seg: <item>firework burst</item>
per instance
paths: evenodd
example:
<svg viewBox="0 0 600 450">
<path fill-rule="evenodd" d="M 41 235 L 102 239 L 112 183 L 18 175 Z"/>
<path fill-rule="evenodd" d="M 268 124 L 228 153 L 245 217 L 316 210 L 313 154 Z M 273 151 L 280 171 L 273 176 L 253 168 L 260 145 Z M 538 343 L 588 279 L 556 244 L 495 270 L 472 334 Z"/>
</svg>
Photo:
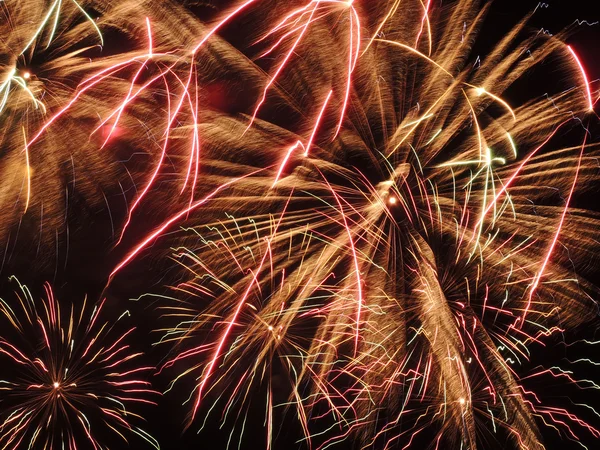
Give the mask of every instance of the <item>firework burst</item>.
<svg viewBox="0 0 600 450">
<path fill-rule="evenodd" d="M 39 448 L 49 449 L 58 448 L 73 450 L 80 448 L 108 449 L 105 443 L 108 435 L 113 434 L 123 443 L 134 433 L 156 448 L 158 444 L 149 434 L 135 424 L 143 419 L 134 411 L 144 404 L 154 405 L 154 392 L 144 377 L 152 368 L 138 365 L 141 354 L 131 352 L 127 342 L 135 328 L 119 331 L 126 313 L 113 323 L 103 321 L 104 301 L 92 308 L 88 307 L 86 299 L 80 309 L 72 305 L 68 307 L 56 299 L 49 284 L 45 284 L 45 295 L 41 301 L 35 300 L 28 288 L 13 277 L 12 281 L 16 286 L 14 298 L 0 300 L 0 322 L 3 326 L 0 341 L 0 359 L 3 365 L 3 373 L 0 382 L 0 442 L 4 449 Z"/>
<path fill-rule="evenodd" d="M 202 425 L 215 414 L 230 427 L 229 442 L 242 442 L 250 427 L 264 427 L 266 449 L 274 445 L 279 427 L 296 419 L 303 443 L 320 450 L 351 439 L 363 448 L 473 448 L 511 445 L 525 449 L 543 448 L 544 430 L 579 443 L 600 437 L 592 401 L 575 399 L 600 387 L 579 373 L 598 363 L 585 357 L 590 341 L 567 342 L 568 334 L 597 315 L 595 271 L 587 262 L 596 258 L 600 215 L 581 207 L 581 194 L 598 184 L 598 148 L 589 130 L 599 92 L 576 48 L 565 44 L 566 33 L 527 32 L 528 16 L 480 58 L 477 37 L 485 28 L 490 3 L 466 0 L 441 6 L 431 1 L 239 0 L 214 20 L 204 24 L 179 1 L 0 0 L 0 147 L 0 234 L 7 254 L 16 250 L 16 234 L 39 235 L 38 249 L 69 229 L 71 201 L 96 210 L 113 194 L 126 201 L 118 244 L 135 246 L 111 271 L 108 289 L 129 264 L 157 242 L 171 239 L 170 260 L 179 271 L 170 296 L 162 298 L 162 343 L 173 346 L 159 373 L 177 371 L 170 388 L 191 383 L 188 426 Z M 15 279 L 16 301 L 0 300 L 0 357 L 10 367 L 0 382 L 0 442 L 4 448 L 108 448 L 103 439 L 110 429 L 119 440 L 132 432 L 157 447 L 156 441 L 132 423 L 139 418 L 129 407 L 151 401 L 149 385 L 138 377 L 151 368 L 138 366 L 125 341 L 133 330 L 100 319 L 104 301 L 91 310 L 57 302 L 49 285 L 41 302 Z M 244 92 L 235 108 L 210 100 L 214 85 Z M 540 367 L 536 355 L 546 346 L 560 349 L 564 357 Z M 537 72 L 536 78 L 554 78 L 552 91 L 527 83 L 526 75 Z M 139 229 L 150 210 L 156 229 L 140 239 Z M 552 392 L 556 384 L 574 397 L 566 404 Z M 243 30 L 243 42 L 228 43 L 232 27 Z M 83 222 L 85 214 L 79 207 L 76 221 Z M 123 44 L 115 53 L 108 42 Z"/>
<path fill-rule="evenodd" d="M 364 448 L 406 448 L 420 438 L 436 448 L 471 448 L 508 442 L 519 448 L 543 448 L 541 426 L 577 442 L 600 434 L 586 418 L 591 407 L 582 403 L 567 409 L 535 390 L 535 383 L 550 385 L 558 380 L 573 388 L 598 389 L 595 383 L 578 377 L 576 368 L 533 366 L 535 349 L 555 343 L 564 333 L 590 320 L 596 314 L 594 271 L 584 262 L 595 255 L 599 215 L 573 206 L 577 197 L 597 181 L 597 151 L 586 130 L 595 94 L 576 52 L 564 44 L 562 35 L 527 34 L 525 18 L 482 59 L 470 54 L 489 7 L 472 0 L 438 9 L 422 2 L 382 2 L 362 8 L 348 2 L 333 16 L 311 17 L 322 1 L 282 15 L 279 24 L 264 35 L 276 40 L 272 49 L 287 39 L 291 54 L 308 23 L 315 43 L 286 79 L 278 79 L 280 110 L 302 112 L 298 121 L 251 107 L 246 117 L 206 116 L 198 126 L 203 143 L 202 178 L 195 200 L 144 238 L 114 269 L 111 280 L 154 241 L 184 222 L 188 232 L 172 232 L 176 259 L 191 276 L 174 287 L 185 300 L 164 314 L 177 322 L 166 330 L 163 342 L 175 343 L 175 353 L 164 366 L 182 368 L 177 382 L 188 376 L 196 381 L 189 423 L 202 411 L 222 411 L 222 421 L 233 420 L 232 435 L 242 440 L 252 402 L 263 403 L 267 446 L 271 446 L 280 410 L 293 410 L 309 447 L 326 448 L 356 435 Z M 505 100 L 542 61 L 551 61 L 567 80 L 555 93 L 528 92 L 526 102 Z M 345 39 L 345 51 L 337 51 L 336 20 L 362 26 L 366 40 Z M 216 37 L 212 38 L 224 60 L 246 59 Z M 258 69 L 239 63 L 240 77 L 256 81 Z M 344 92 L 350 79 L 349 97 L 338 96 L 339 108 L 331 108 L 332 93 Z M 259 86 L 270 86 L 277 71 L 263 74 Z M 343 77 L 336 76 L 340 67 L 348 67 Z"/>
<path fill-rule="evenodd" d="M 160 15 L 169 11 L 167 3 L 151 8 L 147 3 L 129 2 L 22 1 L 4 1 L 0 5 L 0 33 L 3 38 L 0 44 L 0 121 L 3 131 L 0 137 L 3 155 L 0 170 L 3 180 L 0 189 L 0 229 L 5 255 L 13 254 L 17 244 L 23 256 L 32 240 L 17 242 L 19 235 L 39 237 L 33 246 L 47 255 L 52 248 L 64 258 L 68 257 L 68 237 L 73 225 L 84 221 L 86 214 L 92 215 L 116 207 L 108 199 L 126 196 L 125 191 L 145 180 L 148 168 L 154 161 L 164 127 L 163 100 L 168 97 L 170 87 L 181 84 L 174 75 L 170 86 L 164 77 L 179 57 L 164 54 L 165 47 L 174 52 L 186 37 L 185 32 L 177 42 L 167 19 L 151 25 L 148 13 Z M 119 40 L 123 44 L 117 53 L 103 46 L 105 33 L 112 41 Z M 74 214 L 71 205 L 86 206 Z M 198 32 L 199 25 L 188 28 L 190 34 Z"/>
</svg>

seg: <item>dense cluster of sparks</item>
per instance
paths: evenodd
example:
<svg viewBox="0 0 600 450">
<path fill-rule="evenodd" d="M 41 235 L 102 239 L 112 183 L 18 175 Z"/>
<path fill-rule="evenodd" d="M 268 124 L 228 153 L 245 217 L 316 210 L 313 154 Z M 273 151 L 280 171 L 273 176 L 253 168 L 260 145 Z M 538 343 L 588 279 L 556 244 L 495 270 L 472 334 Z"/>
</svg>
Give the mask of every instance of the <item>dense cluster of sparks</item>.
<svg viewBox="0 0 600 450">
<path fill-rule="evenodd" d="M 45 297 L 40 301 L 35 299 L 29 289 L 13 277 L 16 287 L 13 299 L 0 299 L 0 322 L 2 329 L 0 340 L 0 359 L 3 369 L 0 385 L 2 411 L 0 415 L 0 442 L 3 449 L 50 449 L 107 448 L 102 441 L 108 433 L 115 433 L 126 442 L 125 431 L 135 433 L 158 449 L 158 444 L 149 434 L 132 423 L 142 418 L 134 411 L 141 404 L 155 404 L 155 394 L 145 377 L 152 368 L 135 364 L 140 354 L 131 352 L 127 340 L 135 328 L 130 328 L 121 333 L 117 331 L 125 314 L 112 322 L 103 321 L 104 301 L 90 309 L 84 301 L 80 309 L 60 301 L 54 297 L 51 285 L 45 284 Z"/>
<path fill-rule="evenodd" d="M 39 236 L 39 247 L 59 249 L 68 236 L 71 198 L 111 212 L 109 197 L 122 196 L 127 206 L 114 241 L 124 256 L 109 272 L 105 292 L 117 289 L 131 265 L 167 258 L 170 291 L 147 295 L 160 299 L 160 347 L 171 349 L 156 375 L 176 372 L 167 393 L 174 396 L 179 384 L 190 387 L 188 426 L 202 427 L 215 414 L 229 431 L 229 444 L 241 446 L 248 426 L 265 428 L 265 448 L 271 449 L 283 424 L 297 423 L 304 447 L 322 449 L 351 440 L 360 448 L 488 448 L 489 443 L 531 450 L 543 448 L 542 428 L 581 445 L 600 436 L 593 400 L 563 404 L 535 387 L 559 384 L 588 393 L 600 387 L 579 372 L 599 363 L 583 358 L 569 361 L 568 350 L 596 343 L 587 341 L 565 342 L 566 335 L 597 315 L 595 271 L 587 262 L 598 256 L 599 214 L 577 206 L 577 199 L 598 180 L 598 149 L 590 134 L 598 92 L 575 48 L 565 43 L 566 35 L 527 31 L 528 15 L 482 57 L 472 53 L 491 4 L 470 0 L 442 4 L 422 0 L 364 1 L 357 0 L 233 1 L 206 24 L 178 1 L 9 0 L 0 3 L 0 112 L 2 156 L 0 163 L 0 236 L 6 240 L 6 253 L 14 253 L 19 232 Z M 126 429 L 159 446 L 148 434 L 131 424 L 128 403 L 143 402 L 152 389 L 136 378 L 149 367 L 129 368 L 134 357 L 123 343 L 130 330 L 109 342 L 99 337 L 120 323 L 99 324 L 101 304 L 90 313 L 55 301 L 49 286 L 44 302 L 38 305 L 22 284 L 14 300 L 0 302 L 1 317 L 15 333 L 0 328 L 0 357 L 8 357 L 19 377 L 0 381 L 0 442 L 7 448 L 78 448 L 80 438 L 104 449 L 92 432 L 103 424 L 120 435 Z M 554 92 L 536 91 L 524 78 L 544 63 L 552 66 Z M 560 347 L 565 357 L 546 367 L 534 364 L 536 352 L 548 345 Z M 225 106 L 210 96 L 219 82 L 226 91 Z M 130 48 L 112 52 L 110 40 L 127 42 Z M 30 331 L 44 338 L 21 349 Z M 248 35 L 226 39 L 236 26 Z"/>
</svg>

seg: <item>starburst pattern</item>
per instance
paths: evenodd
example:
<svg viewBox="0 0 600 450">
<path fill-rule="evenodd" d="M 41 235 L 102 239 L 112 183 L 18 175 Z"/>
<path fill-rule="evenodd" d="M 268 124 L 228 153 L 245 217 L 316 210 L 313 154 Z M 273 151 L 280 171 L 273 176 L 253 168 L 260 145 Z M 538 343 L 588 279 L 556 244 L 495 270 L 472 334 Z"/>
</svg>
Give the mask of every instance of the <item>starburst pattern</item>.
<svg viewBox="0 0 600 450">
<path fill-rule="evenodd" d="M 30 290 L 13 277 L 12 281 L 16 286 L 14 299 L 0 299 L 0 321 L 3 335 L 0 339 L 0 359 L 3 365 L 3 374 L 0 383 L 0 441 L 5 449 L 38 448 L 63 448 L 71 450 L 83 448 L 105 449 L 104 440 L 114 432 L 121 443 L 128 440 L 127 433 L 136 434 L 158 449 L 158 443 L 145 431 L 135 424 L 143 419 L 134 411 L 144 404 L 154 405 L 157 397 L 145 377 L 152 368 L 138 365 L 140 353 L 131 352 L 128 342 L 136 327 L 122 329 L 121 321 L 129 314 L 124 314 L 114 322 L 105 322 L 104 301 L 92 307 L 87 307 L 87 298 L 80 308 L 57 301 L 49 284 L 45 284 L 45 296 L 40 300 L 35 300 Z"/>
</svg>

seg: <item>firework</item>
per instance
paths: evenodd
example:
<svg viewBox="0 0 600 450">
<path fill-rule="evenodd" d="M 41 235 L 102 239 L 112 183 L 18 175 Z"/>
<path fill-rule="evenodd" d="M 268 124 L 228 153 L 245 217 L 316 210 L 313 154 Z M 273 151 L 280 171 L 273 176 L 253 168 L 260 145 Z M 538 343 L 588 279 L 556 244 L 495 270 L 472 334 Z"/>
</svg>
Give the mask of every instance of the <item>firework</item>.
<svg viewBox="0 0 600 450">
<path fill-rule="evenodd" d="M 169 86 L 151 84 L 152 92 L 144 87 L 157 78 L 161 81 L 178 56 L 168 56 L 162 51 L 177 49 L 168 20 L 151 24 L 147 18 L 150 11 L 158 15 L 169 5 L 150 7 L 145 3 L 135 2 L 19 1 L 2 1 L 0 8 L 2 43 L 0 47 L 0 123 L 4 131 L 0 138 L 3 154 L 0 170 L 3 181 L 0 187 L 1 216 L 0 225 L 4 254 L 12 255 L 16 246 L 24 256 L 28 245 L 18 236 L 38 237 L 32 247 L 46 254 L 52 249 L 67 259 L 69 232 L 89 215 L 115 208 L 114 197 L 127 200 L 125 192 L 145 180 L 148 168 L 154 161 L 163 122 L 163 99 L 168 96 Z M 105 32 L 111 40 L 120 39 L 128 47 L 116 52 L 103 46 Z M 199 31 L 190 25 L 189 34 Z M 72 205 L 86 206 L 74 211 Z"/>
<path fill-rule="evenodd" d="M 0 442 L 4 449 L 39 448 L 62 448 L 72 450 L 79 448 L 104 449 L 107 435 L 115 434 L 118 440 L 125 441 L 134 433 L 156 448 L 158 444 L 149 434 L 135 424 L 143 419 L 135 411 L 142 405 L 154 404 L 155 393 L 143 377 L 153 368 L 138 365 L 141 353 L 131 352 L 128 342 L 136 327 L 119 331 L 127 312 L 114 322 L 104 322 L 104 301 L 88 307 L 86 298 L 80 308 L 60 302 L 55 297 L 49 284 L 45 284 L 45 297 L 36 301 L 28 288 L 12 276 L 12 281 L 16 286 L 14 298 L 0 299 L 0 322 L 3 326 L 0 341 L 0 356 L 3 366 L 3 373 L 0 382 Z"/>
<path fill-rule="evenodd" d="M 126 210 L 117 224 L 122 239 L 128 229 L 137 243 L 113 269 L 108 283 L 166 233 L 172 238 L 173 258 L 184 274 L 162 308 L 166 321 L 161 342 L 174 348 L 159 372 L 178 371 L 171 388 L 193 379 L 188 427 L 218 413 L 240 444 L 251 425 L 266 428 L 266 448 L 272 447 L 279 426 L 296 418 L 307 447 L 326 448 L 352 438 L 366 447 L 419 446 L 420 439 L 436 448 L 470 448 L 508 441 L 521 448 L 542 448 L 542 427 L 577 442 L 600 437 L 590 400 L 565 405 L 538 387 L 563 383 L 573 395 L 598 389 L 598 385 L 579 374 L 589 358 L 569 358 L 566 352 L 594 342 L 563 343 L 566 359 L 544 368 L 536 365 L 536 353 L 595 316 L 593 270 L 585 263 L 597 256 L 599 215 L 576 206 L 579 195 L 597 182 L 597 148 L 588 131 L 598 93 L 576 48 L 564 44 L 565 34 L 526 33 L 526 18 L 483 57 L 472 53 L 490 5 L 468 0 L 441 7 L 432 1 L 240 0 L 209 23 L 202 23 L 179 2 L 133 1 L 0 1 L 0 120 L 2 135 L 0 236 L 6 240 L 6 253 L 27 254 L 15 244 L 17 234 L 38 235 L 40 244 L 69 242 L 59 236 L 72 222 L 68 204 L 83 204 L 95 211 L 113 196 L 125 199 Z M 151 390 L 137 376 L 149 368 L 129 367 L 138 355 L 125 356 L 128 331 L 116 333 L 121 323 L 99 325 L 103 302 L 91 312 L 56 302 L 49 286 L 41 304 L 20 284 L 15 301 L 2 301 L 0 353 L 14 368 L 2 382 L 0 442 L 7 448 L 103 446 L 97 428 L 134 432 L 156 446 L 154 439 L 130 423 L 129 403 L 146 402 Z M 245 96 L 235 117 L 210 101 L 211 85 L 234 81 Z M 557 77 L 553 93 L 526 84 L 525 74 L 550 68 Z M 141 238 L 134 224 L 138 210 L 156 229 Z M 227 43 L 229 28 L 250 29 L 241 45 Z M 513 93 L 527 87 L 526 101 L 515 101 Z M 261 418 L 251 417 L 258 403 L 264 409 Z M 74 219 L 83 224 L 86 215 L 80 207 Z M 123 44 L 116 53 L 109 46 L 114 40 Z"/>
<path fill-rule="evenodd" d="M 335 17 L 323 14 L 313 21 L 312 11 L 326 2 L 314 2 L 281 15 L 277 25 L 264 34 L 276 42 L 292 41 L 281 61 L 287 63 L 309 23 L 314 40 L 321 39 L 286 80 L 278 79 L 278 69 L 259 78 L 261 88 L 278 81 L 284 110 L 306 112 L 299 124 L 292 115 L 257 113 L 260 101 L 243 118 L 209 114 L 197 125 L 202 139 L 202 183 L 197 186 L 195 199 L 143 238 L 112 272 L 111 280 L 160 237 L 170 232 L 176 259 L 189 275 L 174 287 L 179 301 L 164 314 L 176 323 L 165 330 L 162 342 L 174 343 L 174 353 L 162 369 L 179 368 L 174 385 L 188 377 L 196 382 L 189 423 L 204 423 L 199 413 L 220 414 L 224 424 L 232 422 L 230 439 L 243 439 L 252 405 L 263 404 L 267 447 L 271 447 L 278 421 L 296 416 L 308 447 L 325 448 L 355 436 L 367 448 L 407 448 L 421 438 L 435 448 L 474 448 L 494 441 L 528 449 L 543 448 L 541 427 L 578 442 L 600 434 L 587 418 L 592 407 L 581 402 L 566 408 L 534 387 L 564 381 L 568 388 L 597 389 L 597 384 L 576 375 L 586 361 L 564 368 L 562 360 L 547 369 L 534 366 L 535 350 L 593 318 L 597 307 L 591 296 L 597 292 L 587 260 L 596 254 L 598 214 L 573 207 L 574 199 L 597 181 L 597 150 L 586 131 L 595 92 L 575 51 L 564 44 L 563 37 L 536 33 L 524 39 L 525 19 L 482 59 L 470 54 L 488 8 L 470 0 L 441 9 L 424 2 L 386 2 L 361 8 L 350 2 L 328 2 L 340 8 Z M 569 79 L 553 93 L 529 92 L 527 100 L 515 105 L 502 97 L 544 61 L 549 61 Z M 240 77 L 256 83 L 258 70 L 219 38 L 210 37 L 225 61 L 239 61 Z M 364 28 L 365 41 L 345 37 L 343 52 L 334 28 L 339 17 Z M 342 94 L 339 111 L 329 108 L 335 92 Z M 556 139 L 561 135 L 575 144 L 561 146 Z M 343 66 L 345 76 L 333 76 Z"/>
<path fill-rule="evenodd" d="M 48 223 L 49 230 L 57 228 L 61 219 L 56 211 L 61 203 L 57 199 L 63 189 L 56 177 L 49 175 L 71 159 L 72 151 L 56 150 L 65 143 L 60 137 L 53 143 L 48 142 L 42 165 L 37 152 L 31 153 L 24 150 L 28 134 L 43 121 L 45 116 L 54 105 L 69 95 L 69 78 L 84 59 L 78 55 L 78 45 L 89 36 L 84 27 L 75 26 L 71 7 L 81 8 L 80 4 L 73 2 L 54 2 L 47 10 L 42 2 L 9 2 L 0 4 L 2 44 L 0 51 L 2 62 L 0 66 L 0 120 L 4 131 L 2 135 L 3 158 L 2 165 L 3 180 L 0 197 L 3 205 L 1 236 L 6 239 L 11 231 L 15 232 L 13 225 L 27 212 Z M 48 151 L 54 146 L 56 151 Z"/>
<path fill-rule="evenodd" d="M 8 61 L 0 88 L 2 119 L 10 133 L 3 138 L 10 157 L 4 162 L 9 178 L 3 185 L 2 200 L 14 206 L 5 208 L 4 235 L 18 234 L 23 216 L 28 226 L 38 225 L 40 234 L 45 233 L 59 245 L 59 233 L 65 230 L 65 212 L 72 197 L 81 198 L 94 209 L 104 205 L 111 209 L 108 198 L 120 194 L 132 203 L 127 205 L 127 219 L 122 227 L 121 238 L 141 203 L 151 209 L 161 195 L 155 187 L 161 182 L 169 182 L 170 161 L 184 157 L 188 160 L 173 169 L 183 178 L 179 194 L 189 193 L 189 206 L 194 202 L 201 168 L 199 123 L 210 119 L 211 106 L 204 100 L 215 77 L 215 69 L 206 70 L 207 66 L 218 65 L 236 76 L 243 73 L 265 86 L 262 93 L 258 93 L 249 128 L 274 96 L 281 96 L 289 77 L 285 73 L 298 65 L 292 54 L 301 50 L 312 58 L 322 25 L 342 19 L 335 33 L 341 37 L 345 62 L 343 71 L 335 70 L 331 88 L 323 92 L 323 83 L 315 83 L 316 105 L 307 106 L 307 112 L 321 111 L 311 126 L 295 144 L 281 150 L 284 155 L 274 183 L 282 173 L 291 153 L 302 147 L 307 156 L 326 110 L 338 109 L 338 133 L 349 101 L 351 81 L 359 57 L 361 23 L 352 1 L 311 1 L 298 8 L 278 4 L 272 27 L 255 40 L 252 46 L 259 60 L 277 59 L 276 66 L 266 78 L 259 67 L 232 55 L 230 47 L 223 47 L 216 36 L 217 32 L 257 8 L 260 2 L 245 1 L 208 26 L 201 23 L 176 2 L 95 2 L 55 1 L 51 2 L 4 2 L 2 11 L 5 17 L 3 33 L 11 37 L 2 51 Z M 113 55 L 104 49 L 104 31 L 130 42 L 128 50 Z M 78 190 L 64 188 L 64 177 Z"/>
</svg>

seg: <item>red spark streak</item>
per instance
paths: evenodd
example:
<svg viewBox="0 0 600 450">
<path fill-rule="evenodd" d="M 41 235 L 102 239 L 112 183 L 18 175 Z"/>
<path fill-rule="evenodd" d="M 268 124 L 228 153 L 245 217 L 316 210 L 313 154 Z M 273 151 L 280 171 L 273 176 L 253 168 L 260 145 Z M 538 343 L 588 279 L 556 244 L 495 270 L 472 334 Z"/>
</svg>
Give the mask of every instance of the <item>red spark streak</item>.
<svg viewBox="0 0 600 450">
<path fill-rule="evenodd" d="M 348 224 L 346 216 L 344 213 L 343 207 L 338 195 L 327 180 L 323 174 L 321 174 L 327 185 L 334 197 L 339 207 L 339 211 L 344 223 L 344 227 L 348 235 L 349 243 L 352 253 L 358 294 L 356 326 L 355 343 L 355 353 L 358 349 L 358 342 L 360 334 L 360 320 L 363 302 L 362 287 L 362 280 L 358 261 L 358 257 L 351 231 Z"/>
<path fill-rule="evenodd" d="M 558 131 L 562 126 L 573 119 L 567 119 L 558 125 L 545 141 L 536 148 L 526 157 L 506 183 L 504 183 L 502 187 L 495 196 L 493 200 L 482 213 L 481 217 L 474 226 L 475 231 L 483 222 L 487 214 L 494 206 L 502 195 L 507 191 L 508 187 L 512 186 L 513 181 L 517 178 L 523 168 L 535 154 L 545 146 Z"/>
<path fill-rule="evenodd" d="M 555 234 L 542 265 L 533 282 L 528 297 L 528 301 L 522 316 L 518 319 L 522 318 L 521 327 L 524 322 L 532 302 L 532 298 L 537 288 L 552 254 L 560 234 L 568 211 L 569 205 L 577 183 L 587 137 L 587 133 L 586 133 L 581 149 L 576 170 L 574 179 L 564 208 Z"/>
<path fill-rule="evenodd" d="M 246 303 L 246 301 L 255 283 L 258 287 L 258 275 L 262 269 L 265 261 L 270 252 L 271 240 L 275 236 L 287 209 L 291 196 L 284 207 L 284 208 L 277 224 L 274 229 L 270 239 L 267 240 L 267 246 L 269 251 L 266 251 L 257 269 L 253 274 L 252 279 L 239 302 L 237 307 L 228 323 L 226 328 L 221 337 L 211 361 L 208 365 L 202 380 L 199 385 L 197 399 L 192 414 L 191 421 L 193 421 L 201 402 L 203 390 L 212 373 L 213 370 L 221 354 L 221 351 L 237 319 L 242 308 Z"/>
<path fill-rule="evenodd" d="M 581 61 L 576 53 L 570 45 L 567 45 L 567 47 L 571 53 L 577 64 L 579 68 L 582 75 L 589 103 L 589 110 L 593 112 L 594 106 L 590 86 L 586 72 Z"/>
<path fill-rule="evenodd" d="M 222 190 L 243 179 L 265 170 L 266 169 L 259 169 L 248 174 L 231 180 L 219 186 L 214 190 L 203 198 L 195 202 L 194 203 L 178 213 L 165 222 L 145 239 L 117 265 L 110 275 L 108 281 L 107 286 L 108 286 L 116 274 L 141 252 L 147 245 L 155 239 L 170 226 L 185 216 L 190 212 L 206 203 L 215 196 Z"/>
</svg>

